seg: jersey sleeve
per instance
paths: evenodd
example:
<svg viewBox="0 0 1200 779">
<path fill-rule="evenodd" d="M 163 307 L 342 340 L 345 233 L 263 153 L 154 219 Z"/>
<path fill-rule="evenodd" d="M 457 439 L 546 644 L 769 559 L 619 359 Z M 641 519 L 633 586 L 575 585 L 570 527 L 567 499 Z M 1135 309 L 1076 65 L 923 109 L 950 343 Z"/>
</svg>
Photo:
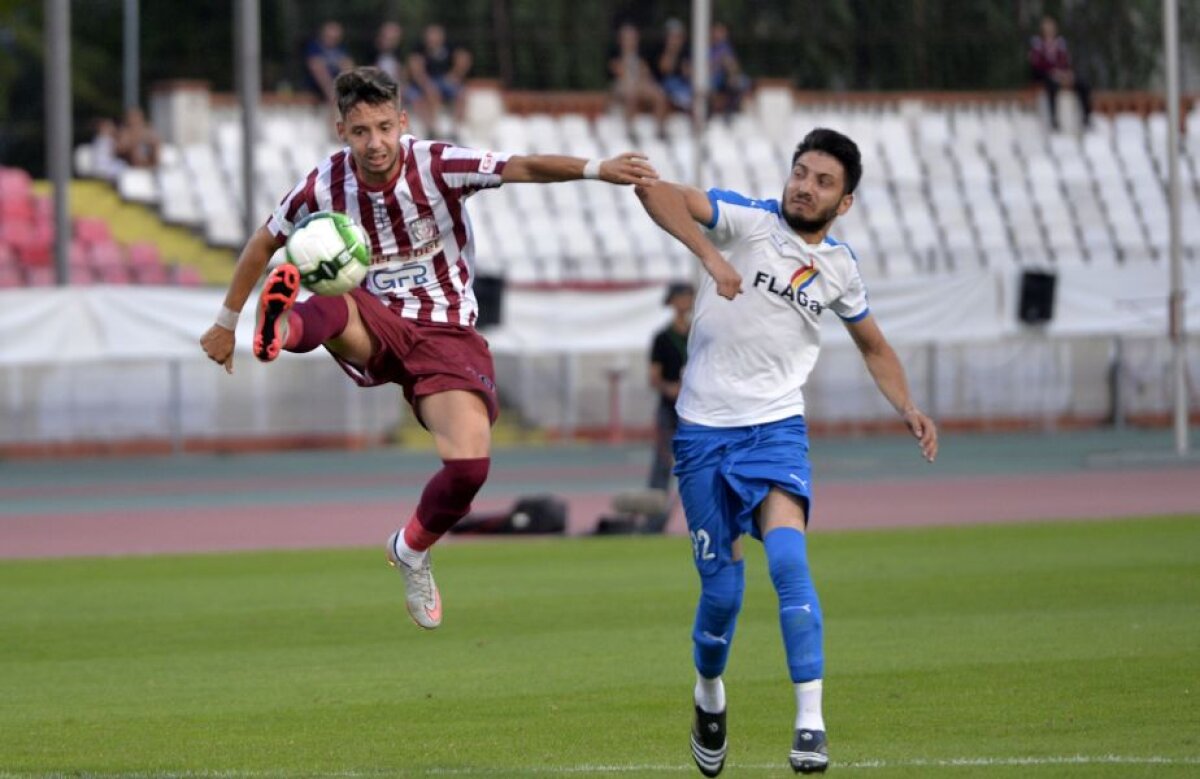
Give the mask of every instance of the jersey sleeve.
<svg viewBox="0 0 1200 779">
<path fill-rule="evenodd" d="M 437 144 L 431 150 L 430 164 L 433 176 L 439 184 L 463 196 L 482 189 L 499 187 L 502 183 L 501 175 L 511 154 L 506 152 L 480 150 L 448 144 Z"/>
<path fill-rule="evenodd" d="M 708 190 L 707 194 L 713 213 L 711 221 L 703 226 L 708 230 L 708 238 L 720 249 L 727 248 L 740 237 L 747 235 L 766 213 L 779 214 L 778 201 L 753 199 L 732 191 L 713 188 Z"/>
<path fill-rule="evenodd" d="M 849 278 L 845 289 L 841 295 L 829 303 L 829 307 L 844 321 L 852 323 L 860 321 L 870 313 L 868 297 L 866 287 L 859 270 L 856 258 L 851 264 Z"/>
<path fill-rule="evenodd" d="M 311 213 L 318 210 L 315 194 L 315 186 L 319 169 L 314 169 L 282 199 L 266 222 L 266 228 L 275 238 L 277 243 L 282 245 L 293 230 L 295 225 Z"/>
</svg>

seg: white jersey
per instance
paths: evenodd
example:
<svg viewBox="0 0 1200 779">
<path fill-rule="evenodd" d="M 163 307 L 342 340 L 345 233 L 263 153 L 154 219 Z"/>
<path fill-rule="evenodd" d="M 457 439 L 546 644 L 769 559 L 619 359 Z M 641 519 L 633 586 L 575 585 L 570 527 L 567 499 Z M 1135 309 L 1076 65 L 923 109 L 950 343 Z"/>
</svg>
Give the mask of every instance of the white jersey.
<svg viewBox="0 0 1200 779">
<path fill-rule="evenodd" d="M 803 386 L 819 355 L 821 318 L 827 308 L 846 322 L 860 321 L 869 314 L 866 290 L 851 248 L 830 238 L 817 245 L 806 244 L 783 219 L 778 200 L 753 200 L 732 192 L 714 189 L 707 192 L 714 211 L 707 235 L 742 276 L 744 292 L 731 301 L 719 296 L 713 279 L 704 274 L 698 289 L 688 347 L 688 359 L 676 408 L 682 420 L 714 427 L 736 427 L 768 423 L 804 413 Z"/>
<path fill-rule="evenodd" d="M 398 145 L 402 163 L 394 179 L 381 187 L 360 183 L 349 148 L 341 149 L 316 167 L 283 199 L 267 222 L 267 228 L 281 244 L 304 216 L 321 209 L 345 213 L 363 227 L 371 244 L 372 265 L 362 285 L 402 317 L 423 321 L 473 326 L 479 312 L 473 289 L 475 243 L 464 200 L 479 189 L 498 187 L 509 153 L 481 151 L 403 135 Z"/>
</svg>

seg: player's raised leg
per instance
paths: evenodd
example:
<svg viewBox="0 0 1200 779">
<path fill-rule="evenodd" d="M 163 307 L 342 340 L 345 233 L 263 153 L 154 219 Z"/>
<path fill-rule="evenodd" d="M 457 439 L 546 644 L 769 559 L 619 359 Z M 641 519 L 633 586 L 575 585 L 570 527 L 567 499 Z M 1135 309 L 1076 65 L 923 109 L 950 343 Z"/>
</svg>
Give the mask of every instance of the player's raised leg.
<svg viewBox="0 0 1200 779">
<path fill-rule="evenodd" d="M 465 390 L 451 390 L 420 397 L 417 401 L 417 413 L 433 435 L 443 466 L 426 484 L 415 512 L 405 527 L 391 536 L 388 543 L 388 560 L 404 576 L 407 608 L 411 617 L 421 628 L 432 629 L 440 625 L 442 617 L 442 601 L 432 575 L 429 549 L 464 516 L 469 512 L 473 499 L 486 480 L 490 463 L 490 418 L 486 404 L 478 394 Z"/>
<path fill-rule="evenodd" d="M 802 498 L 773 487 L 760 507 L 759 514 L 769 572 L 779 600 L 779 616 L 790 676 L 795 689 L 797 709 L 789 763 L 797 773 L 825 772 L 829 763 L 821 704 L 823 665 L 822 614 L 807 559 L 807 539 L 804 531 L 806 506 Z"/>
</svg>

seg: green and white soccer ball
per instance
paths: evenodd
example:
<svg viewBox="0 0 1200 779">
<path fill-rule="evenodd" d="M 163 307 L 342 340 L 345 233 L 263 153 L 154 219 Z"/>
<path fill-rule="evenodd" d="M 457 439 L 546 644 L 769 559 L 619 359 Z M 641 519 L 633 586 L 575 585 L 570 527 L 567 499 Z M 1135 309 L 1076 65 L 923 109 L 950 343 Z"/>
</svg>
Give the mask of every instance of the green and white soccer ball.
<svg viewBox="0 0 1200 779">
<path fill-rule="evenodd" d="M 365 277 L 371 262 L 371 252 L 369 242 L 363 229 L 345 214 L 320 210 L 308 216 L 298 223 L 286 242 L 286 260 L 299 270 L 303 286 L 317 295 L 342 295 L 359 286 Z"/>
</svg>

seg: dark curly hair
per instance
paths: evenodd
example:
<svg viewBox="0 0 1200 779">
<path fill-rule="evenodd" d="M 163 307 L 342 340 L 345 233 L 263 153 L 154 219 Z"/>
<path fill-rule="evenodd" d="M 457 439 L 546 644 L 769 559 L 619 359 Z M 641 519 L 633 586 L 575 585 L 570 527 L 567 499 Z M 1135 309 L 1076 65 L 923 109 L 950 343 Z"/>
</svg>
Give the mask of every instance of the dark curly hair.
<svg viewBox="0 0 1200 779">
<path fill-rule="evenodd" d="M 861 179 L 862 173 L 861 155 L 855 142 L 843 134 L 827 128 L 816 128 L 809 132 L 797 147 L 792 159 L 793 168 L 800 156 L 809 151 L 819 151 L 829 154 L 839 161 L 844 169 L 845 178 L 844 195 L 853 193 Z"/>
</svg>

